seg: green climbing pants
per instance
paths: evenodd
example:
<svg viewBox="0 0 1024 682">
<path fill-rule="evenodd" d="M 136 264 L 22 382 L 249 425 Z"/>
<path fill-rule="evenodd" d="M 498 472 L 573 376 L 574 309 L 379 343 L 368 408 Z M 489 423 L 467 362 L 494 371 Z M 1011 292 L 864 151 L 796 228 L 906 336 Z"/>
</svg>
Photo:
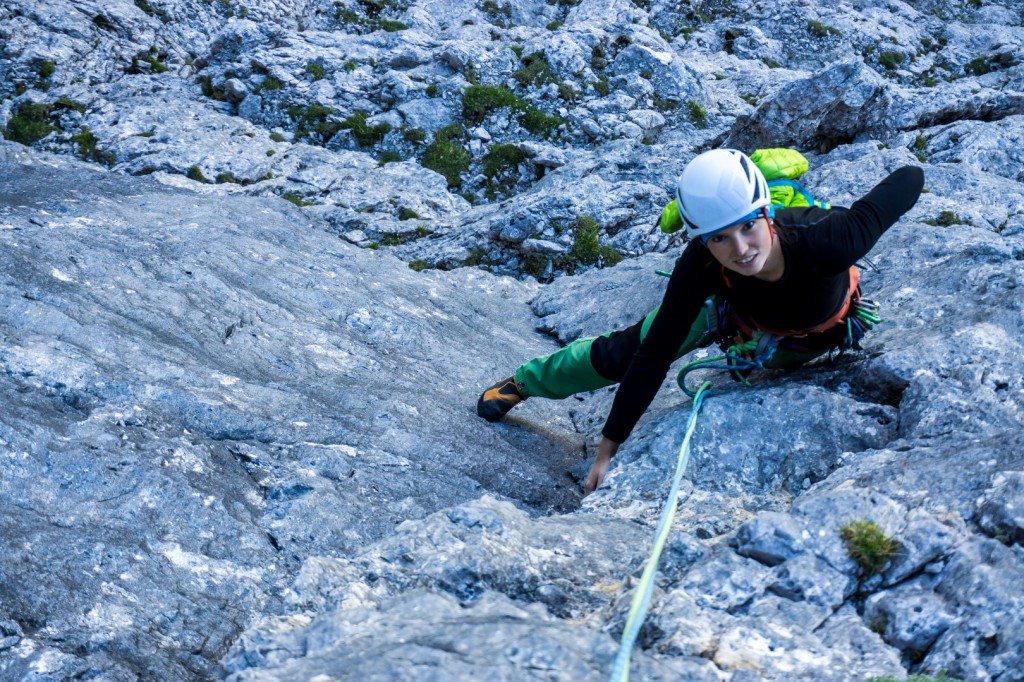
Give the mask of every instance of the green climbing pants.
<svg viewBox="0 0 1024 682">
<path fill-rule="evenodd" d="M 645 337 L 659 309 L 655 309 L 628 329 L 609 332 L 600 336 L 579 339 L 553 353 L 533 359 L 516 369 L 515 379 L 524 396 L 560 399 L 579 393 L 605 387 L 619 382 L 625 374 L 639 345 Z M 708 318 L 718 306 L 713 296 L 709 303 L 692 324 L 688 335 L 676 354 L 677 359 L 697 348 L 705 346 L 737 333 L 736 329 L 717 323 L 710 326 Z M 826 353 L 834 344 L 830 343 L 822 347 L 788 347 L 784 344 L 779 346 L 770 360 L 765 363 L 766 368 L 793 368 L 810 361 Z M 713 333 L 708 330 L 712 328 L 719 330 Z"/>
</svg>

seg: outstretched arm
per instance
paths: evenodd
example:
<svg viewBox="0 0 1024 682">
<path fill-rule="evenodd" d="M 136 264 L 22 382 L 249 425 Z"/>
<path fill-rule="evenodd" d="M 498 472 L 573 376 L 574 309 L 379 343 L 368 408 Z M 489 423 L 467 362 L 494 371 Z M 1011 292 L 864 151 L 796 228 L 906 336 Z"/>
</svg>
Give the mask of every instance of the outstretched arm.
<svg viewBox="0 0 1024 682">
<path fill-rule="evenodd" d="M 914 206 L 922 191 L 924 178 L 922 169 L 914 166 L 905 166 L 887 176 L 866 195 L 857 201 L 846 211 L 833 211 L 823 220 L 807 228 L 814 231 L 813 254 L 819 264 L 824 268 L 838 271 L 848 267 L 867 254 L 884 233 Z M 801 214 L 796 214 L 798 223 Z"/>
<path fill-rule="evenodd" d="M 704 247 L 696 242 L 691 242 L 677 262 L 669 281 L 662 303 L 644 338 L 634 356 L 619 385 L 613 405 L 602 432 L 604 437 L 615 443 L 624 442 L 657 393 L 670 366 L 702 307 L 704 301 L 711 292 L 708 282 L 708 262 L 713 260 Z"/>
</svg>

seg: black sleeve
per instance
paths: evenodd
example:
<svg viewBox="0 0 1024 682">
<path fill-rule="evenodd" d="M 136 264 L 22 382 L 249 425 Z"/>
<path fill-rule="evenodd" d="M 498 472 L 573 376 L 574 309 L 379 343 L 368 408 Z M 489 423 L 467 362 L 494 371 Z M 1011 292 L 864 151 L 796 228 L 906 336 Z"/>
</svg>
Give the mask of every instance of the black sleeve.
<svg viewBox="0 0 1024 682">
<path fill-rule="evenodd" d="M 691 242 L 677 262 L 659 310 L 620 384 L 610 413 L 602 433 L 607 438 L 618 443 L 623 442 L 654 398 L 673 360 L 689 333 L 690 328 L 701 310 L 704 301 L 710 293 L 708 256 L 702 244 Z"/>
<path fill-rule="evenodd" d="M 866 255 L 882 235 L 887 230 L 916 203 L 922 191 L 924 178 L 923 171 L 918 167 L 906 166 L 892 173 L 846 211 L 829 211 L 824 219 L 809 227 L 807 244 L 810 249 L 808 257 L 812 258 L 821 270 L 836 272 L 844 270 Z"/>
</svg>

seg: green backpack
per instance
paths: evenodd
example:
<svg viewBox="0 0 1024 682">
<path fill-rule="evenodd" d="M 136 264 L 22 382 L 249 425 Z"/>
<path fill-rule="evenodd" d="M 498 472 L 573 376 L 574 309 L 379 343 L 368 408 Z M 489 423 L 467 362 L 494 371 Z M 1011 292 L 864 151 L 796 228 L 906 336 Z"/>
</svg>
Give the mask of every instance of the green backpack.
<svg viewBox="0 0 1024 682">
<path fill-rule="evenodd" d="M 750 157 L 767 179 L 773 207 L 779 208 L 814 206 L 827 209 L 831 207 L 828 203 L 818 200 L 800 183 L 796 179 L 804 174 L 810 168 L 807 160 L 799 151 L 783 148 L 757 149 Z M 674 233 L 683 227 L 683 223 L 676 200 L 672 200 L 663 210 L 660 220 L 660 227 L 663 233 Z"/>
</svg>

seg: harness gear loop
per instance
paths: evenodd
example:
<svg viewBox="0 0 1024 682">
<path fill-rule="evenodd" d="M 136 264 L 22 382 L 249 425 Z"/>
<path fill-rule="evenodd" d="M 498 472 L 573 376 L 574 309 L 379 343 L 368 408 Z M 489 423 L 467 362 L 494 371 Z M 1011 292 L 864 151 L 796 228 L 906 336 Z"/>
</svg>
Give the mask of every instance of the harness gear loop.
<svg viewBox="0 0 1024 682">
<path fill-rule="evenodd" d="M 849 271 L 849 288 L 840 309 L 824 322 L 809 330 L 796 332 L 782 332 L 762 327 L 751 318 L 746 318 L 735 311 L 725 298 L 709 297 L 703 304 L 708 326 L 704 338 L 709 342 L 719 341 L 725 354 L 699 360 L 684 365 L 677 374 L 677 384 L 691 398 L 696 394 L 686 386 L 686 377 L 698 368 L 727 370 L 732 378 L 747 386 L 751 385 L 747 378 L 753 370 L 764 368 L 780 347 L 798 351 L 810 350 L 802 341 L 811 335 L 841 329 L 841 334 L 827 336 L 831 345 L 827 350 L 829 360 L 833 362 L 849 349 L 861 350 L 860 340 L 881 321 L 878 302 L 861 297 L 859 286 L 859 270 L 852 266 Z M 825 351 L 824 345 L 818 347 Z"/>
<path fill-rule="evenodd" d="M 850 312 L 845 319 L 846 333 L 838 345 L 829 351 L 829 359 L 834 362 L 848 350 L 861 350 L 860 342 L 866 334 L 876 326 L 881 320 L 879 311 L 880 307 L 876 301 L 869 299 L 858 298 L 854 303 Z"/>
</svg>

